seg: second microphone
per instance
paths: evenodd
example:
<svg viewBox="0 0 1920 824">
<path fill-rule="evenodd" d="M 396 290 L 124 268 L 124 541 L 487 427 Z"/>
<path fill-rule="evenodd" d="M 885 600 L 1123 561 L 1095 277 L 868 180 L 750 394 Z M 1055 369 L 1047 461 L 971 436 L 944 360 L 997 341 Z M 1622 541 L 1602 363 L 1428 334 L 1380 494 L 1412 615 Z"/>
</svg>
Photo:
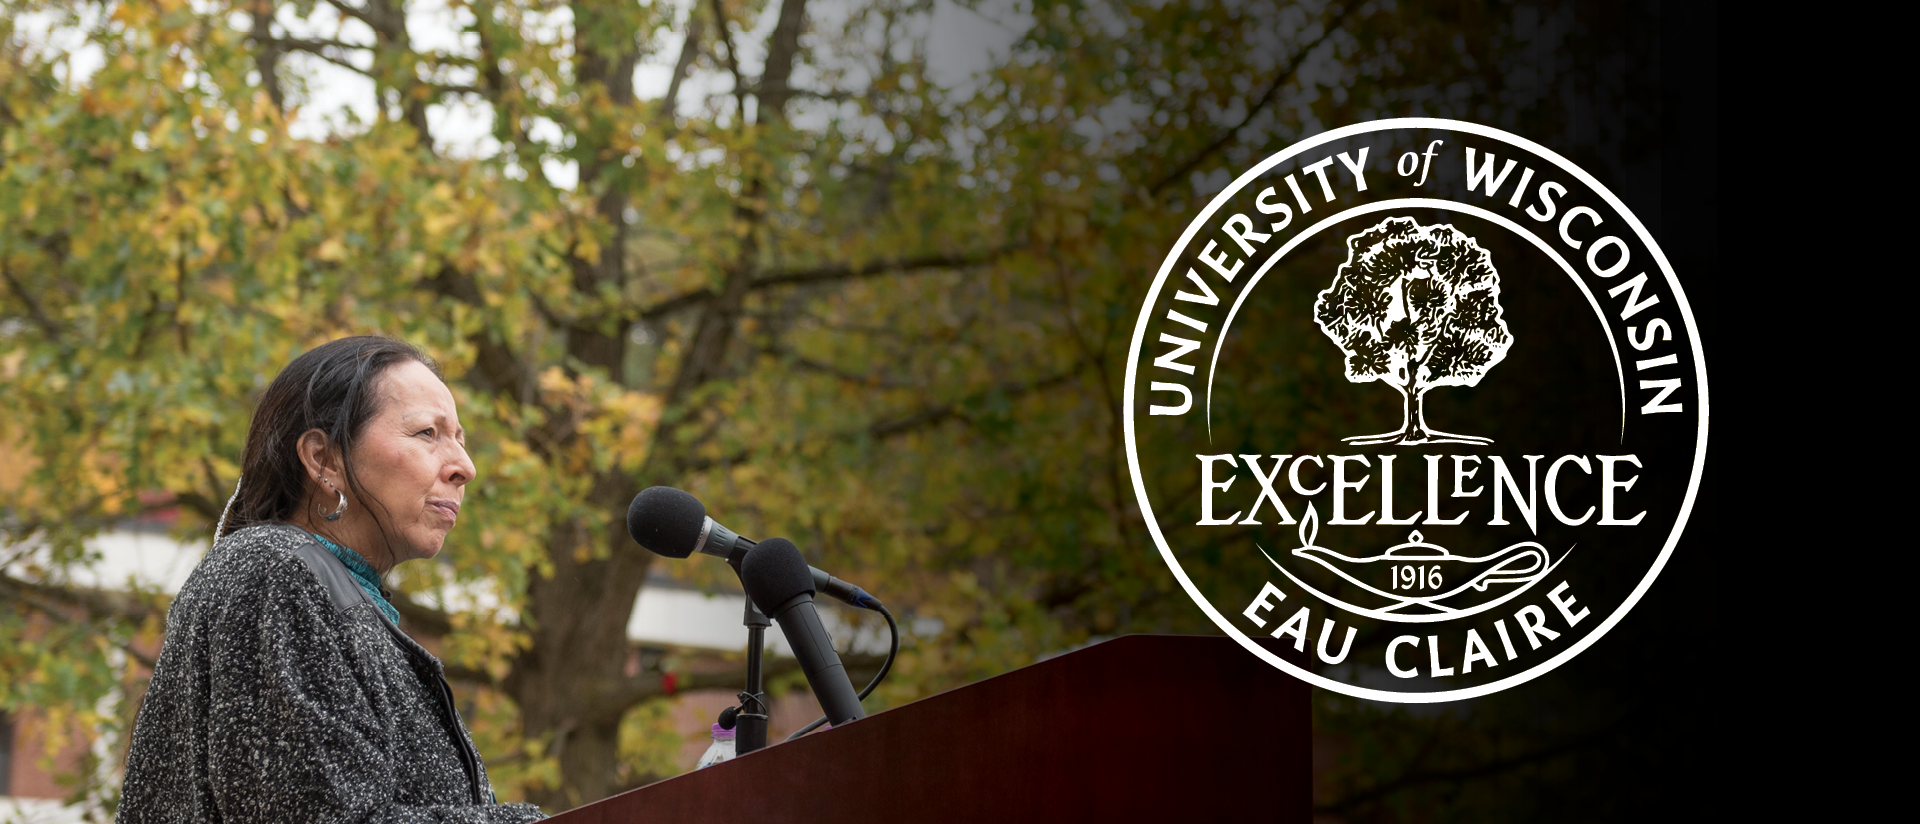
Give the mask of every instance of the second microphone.
<svg viewBox="0 0 1920 824">
<path fill-rule="evenodd" d="M 792 648 L 813 692 L 830 720 L 836 726 L 865 717 L 865 712 L 821 622 L 813 600 L 815 593 L 812 571 L 794 544 L 782 537 L 760 542 L 749 551 L 740 566 L 740 578 L 747 593 L 761 611 L 776 622 Z"/>
</svg>

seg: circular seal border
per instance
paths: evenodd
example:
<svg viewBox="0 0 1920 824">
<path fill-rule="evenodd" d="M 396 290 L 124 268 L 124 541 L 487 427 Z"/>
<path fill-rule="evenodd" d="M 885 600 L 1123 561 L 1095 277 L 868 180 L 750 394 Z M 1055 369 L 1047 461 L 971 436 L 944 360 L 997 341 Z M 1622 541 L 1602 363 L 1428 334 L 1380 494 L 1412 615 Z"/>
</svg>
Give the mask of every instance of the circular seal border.
<svg viewBox="0 0 1920 824">
<path fill-rule="evenodd" d="M 1666 565 L 1690 517 L 1704 468 L 1710 411 L 1705 359 L 1695 318 L 1669 260 L 1638 219 L 1611 191 L 1574 163 L 1545 147 L 1509 132 L 1469 122 L 1434 118 L 1394 118 L 1356 123 L 1309 138 L 1263 160 L 1232 181 L 1188 225 L 1161 266 L 1142 305 L 1129 350 L 1123 400 L 1124 434 L 1129 470 L 1146 525 L 1165 562 L 1188 594 L 1209 618 L 1239 644 L 1268 663 L 1314 685 L 1350 696 L 1392 703 L 1437 703 L 1478 697 L 1516 686 L 1545 674 L 1583 652 L 1616 625 L 1639 601 Z M 1159 527 L 1143 479 L 1136 447 L 1135 391 L 1144 337 L 1160 294 L 1181 253 L 1209 220 L 1230 198 L 1270 168 L 1317 146 L 1357 135 L 1397 129 L 1433 129 L 1460 132 L 1501 141 L 1530 152 L 1560 168 L 1598 195 L 1628 224 L 1654 258 L 1671 291 L 1685 325 L 1694 360 L 1699 410 L 1695 453 L 1689 483 L 1673 527 L 1658 557 L 1625 601 L 1579 641 L 1543 663 L 1515 675 L 1471 688 L 1432 692 L 1398 692 L 1355 686 L 1317 675 L 1261 648 L 1210 603 L 1179 564 Z"/>
</svg>

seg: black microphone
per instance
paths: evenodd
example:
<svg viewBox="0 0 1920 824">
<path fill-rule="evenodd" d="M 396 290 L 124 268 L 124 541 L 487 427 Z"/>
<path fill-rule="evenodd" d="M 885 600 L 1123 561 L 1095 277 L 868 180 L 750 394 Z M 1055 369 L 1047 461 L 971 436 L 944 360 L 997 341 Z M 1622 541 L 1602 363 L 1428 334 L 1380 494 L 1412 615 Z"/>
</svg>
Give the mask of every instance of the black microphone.
<svg viewBox="0 0 1920 824">
<path fill-rule="evenodd" d="M 683 559 L 696 552 L 712 555 L 735 563 L 756 544 L 708 517 L 703 504 L 689 493 L 672 487 L 656 486 L 645 489 L 634 498 L 627 513 L 627 526 L 635 541 L 652 552 L 670 558 Z"/>
<path fill-rule="evenodd" d="M 715 556 L 738 566 L 755 543 L 708 517 L 703 504 L 691 494 L 675 488 L 656 486 L 642 491 L 633 499 L 626 516 L 630 534 L 638 544 L 661 556 L 682 560 L 696 552 Z M 836 578 L 819 569 L 808 567 L 815 591 L 859 608 L 878 609 L 882 602 L 859 587 Z"/>
<path fill-rule="evenodd" d="M 760 609 L 777 623 L 794 651 L 812 690 L 831 722 L 837 726 L 865 717 L 864 710 L 820 620 L 814 602 L 813 576 L 797 548 L 787 539 L 775 538 L 754 546 L 740 566 L 740 577 L 748 595 Z"/>
</svg>

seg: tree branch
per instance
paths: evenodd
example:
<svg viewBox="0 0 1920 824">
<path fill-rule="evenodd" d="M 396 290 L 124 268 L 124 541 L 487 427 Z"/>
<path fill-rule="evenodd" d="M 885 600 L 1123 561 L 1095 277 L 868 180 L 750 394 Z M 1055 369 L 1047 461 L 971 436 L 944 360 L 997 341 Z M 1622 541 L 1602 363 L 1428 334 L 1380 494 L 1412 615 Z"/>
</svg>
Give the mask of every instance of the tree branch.
<svg viewBox="0 0 1920 824">
<path fill-rule="evenodd" d="M 368 0 L 365 8 L 356 10 L 337 0 L 327 0 L 330 4 L 362 21 L 375 31 L 377 35 L 392 43 L 405 44 L 409 41 L 403 0 Z"/>
<path fill-rule="evenodd" d="M 876 423 L 870 426 L 868 431 L 873 437 L 883 439 L 921 429 L 930 428 L 950 420 L 956 419 L 969 423 L 969 418 L 954 405 L 949 404 L 927 408 L 901 418 Z"/>
<path fill-rule="evenodd" d="M 752 457 L 753 451 L 749 449 L 745 449 L 716 458 L 679 458 L 674 460 L 673 465 L 674 469 L 683 474 L 687 474 L 704 471 L 713 467 L 743 463 Z"/>
<path fill-rule="evenodd" d="M 865 278 L 924 269 L 947 268 L 964 268 L 987 264 L 1018 250 L 1019 246 L 1009 246 L 983 253 L 968 255 L 953 255 L 939 254 L 900 259 L 874 261 L 858 265 L 838 264 L 770 274 L 756 278 L 750 287 L 755 290 L 776 286 L 827 282 L 850 279 Z"/>
<path fill-rule="evenodd" d="M 1334 33 L 1342 22 L 1358 7 L 1359 3 L 1350 1 L 1331 21 L 1325 24 L 1322 34 L 1297 52 L 1287 66 L 1279 71 L 1260 97 L 1248 110 L 1237 124 L 1223 132 L 1205 147 L 1148 189 L 1149 194 L 1156 196 L 1237 138 L 1239 132 L 1270 104 L 1284 84 L 1295 76 L 1304 58 Z"/>
<path fill-rule="evenodd" d="M 126 655 L 145 668 L 150 672 L 157 667 L 157 658 L 149 655 L 130 644 L 114 638 L 112 643 Z"/>
<path fill-rule="evenodd" d="M 281 50 L 272 44 L 271 26 L 274 8 L 273 0 L 252 0 L 250 9 L 251 25 L 250 37 L 258 44 L 258 51 L 255 56 L 256 68 L 261 74 L 261 83 L 276 111 L 284 112 L 284 96 L 278 82 L 278 66 Z"/>
<path fill-rule="evenodd" d="M 733 95 L 736 101 L 737 111 L 736 127 L 744 127 L 746 114 L 744 105 L 747 83 L 738 64 L 736 52 L 727 22 L 722 0 L 711 0 L 710 4 L 719 34 L 719 42 L 725 47 L 727 67 L 734 81 Z"/>
<path fill-rule="evenodd" d="M 809 358 L 787 348 L 768 346 L 761 349 L 763 353 L 786 359 L 802 369 L 827 375 L 845 383 L 866 387 L 893 389 L 913 389 L 924 388 L 922 385 L 904 380 L 884 378 L 876 375 L 866 375 L 849 372 L 831 364 Z"/>
<path fill-rule="evenodd" d="M 788 93 L 789 98 L 811 99 L 832 102 L 847 102 L 863 100 L 871 98 L 871 94 L 860 94 L 842 91 L 824 91 L 805 89 L 789 88 Z"/>
<path fill-rule="evenodd" d="M 476 21 L 472 29 L 478 40 L 480 58 L 476 62 L 486 95 L 494 108 L 494 133 L 501 143 L 508 147 L 516 160 L 520 159 L 521 151 L 528 141 L 528 137 L 521 125 L 519 112 L 513 96 L 509 94 L 510 83 L 502 69 L 491 27 L 494 25 L 493 4 L 487 0 L 476 0 L 472 8 Z M 530 176 L 550 191 L 554 188 L 536 154 L 532 161 L 519 164 Z"/>
<path fill-rule="evenodd" d="M 697 13 L 689 15 L 686 35 L 667 91 L 661 101 L 660 117 L 668 123 L 670 129 L 673 122 L 678 95 L 682 84 L 698 54 L 700 40 L 703 33 L 704 22 Z"/>
<path fill-rule="evenodd" d="M 399 93 L 402 118 L 417 134 L 420 148 L 430 154 L 434 152 L 434 140 L 426 116 L 426 102 L 410 93 L 421 82 L 410 66 L 414 54 L 406 19 L 405 0 L 368 0 L 359 17 L 375 32 L 378 45 L 374 50 L 374 70 L 388 79 L 375 78 L 377 87 L 387 82 L 394 82 L 393 88 Z"/>
<path fill-rule="evenodd" d="M 991 391 L 1017 397 L 1057 386 L 1075 378 L 1090 362 L 1084 359 L 1075 363 L 1061 373 L 1025 383 L 1003 383 L 986 392 L 976 394 L 961 402 L 928 407 L 899 418 L 873 423 L 866 431 L 875 438 L 886 438 L 937 425 L 949 420 L 970 420 L 963 411 L 964 407 L 982 401 Z"/>
<path fill-rule="evenodd" d="M 327 0 L 328 4 L 343 14 L 366 23 L 370 26 L 374 25 L 365 12 L 355 7 L 349 5 L 339 0 Z"/>
<path fill-rule="evenodd" d="M 286 48 L 294 48 L 309 51 L 316 51 L 326 49 L 336 49 L 343 52 L 362 50 L 370 51 L 377 47 L 373 44 L 356 44 L 334 39 L 324 38 L 275 37 L 270 35 L 263 35 L 262 42 Z"/>
<path fill-rule="evenodd" d="M 963 268 L 990 263 L 1020 248 L 1016 246 L 1007 247 L 977 255 L 928 255 L 912 258 L 876 261 L 858 265 L 840 264 L 776 273 L 756 278 L 750 283 L 749 290 L 759 290 L 778 286 L 809 284 L 875 277 L 924 269 L 947 268 Z M 629 320 L 656 321 L 668 315 L 704 304 L 717 296 L 708 286 L 675 295 L 631 314 Z"/>
<path fill-rule="evenodd" d="M 782 0 L 777 22 L 768 42 L 768 54 L 762 76 L 755 93 L 758 100 L 756 121 L 766 123 L 785 119 L 784 109 L 790 97 L 789 82 L 798 47 L 798 41 L 804 20 L 806 0 Z"/>
<path fill-rule="evenodd" d="M 883 439 L 899 436 L 954 420 L 970 422 L 971 418 L 965 412 L 966 407 L 985 399 L 987 392 L 981 392 L 958 402 L 926 407 L 896 418 L 875 422 L 861 430 L 844 431 L 821 436 L 825 439 L 850 439 L 861 436 Z M 991 389 L 1015 397 L 1054 387 L 1074 378 L 1091 362 L 1082 359 L 1061 373 L 1026 383 L 1004 383 Z M 683 458 L 674 460 L 674 468 L 682 473 L 699 472 L 716 466 L 747 462 L 754 457 L 754 449 L 744 449 L 715 458 Z"/>
<path fill-rule="evenodd" d="M 142 601 L 131 594 L 75 587 L 63 587 L 22 580 L 0 572 L 0 592 L 7 596 L 4 600 L 16 600 L 50 617 L 71 619 L 71 610 L 78 610 L 95 620 L 122 620 L 138 622 L 161 613 L 159 609 Z"/>
<path fill-rule="evenodd" d="M 408 629 L 416 630 L 427 635 L 444 636 L 453 632 L 450 614 L 443 611 L 429 607 L 416 601 L 407 593 L 397 591 L 392 593 L 391 601 L 400 614 Z"/>
<path fill-rule="evenodd" d="M 507 342 L 497 339 L 483 326 L 469 338 L 476 351 L 475 366 L 477 373 L 472 375 L 478 388 L 515 401 L 524 401 L 533 386 L 532 370 L 520 361 Z M 483 310 L 487 307 L 478 286 L 470 276 L 448 265 L 421 283 L 433 292 Z"/>
<path fill-rule="evenodd" d="M 30 319 L 53 341 L 58 342 L 63 339 L 63 333 L 59 325 L 46 315 L 43 309 L 30 293 L 5 264 L 4 260 L 0 260 L 0 279 L 4 279 L 17 298 L 25 305 Z"/>
<path fill-rule="evenodd" d="M 174 494 L 174 502 L 181 506 L 185 507 L 206 518 L 217 518 L 221 508 L 220 503 L 198 492 L 182 492 Z"/>
<path fill-rule="evenodd" d="M 709 287 L 701 288 L 680 294 L 662 301 L 640 311 L 635 317 L 640 320 L 653 321 L 682 310 L 702 304 L 714 297 L 714 293 Z"/>
<path fill-rule="evenodd" d="M 285 51 L 301 52 L 313 55 L 329 63 L 349 70 L 364 77 L 377 79 L 371 70 L 359 67 L 343 57 L 337 57 L 328 53 L 328 49 L 369 49 L 369 46 L 354 46 L 336 41 L 276 38 L 263 41 L 265 45 Z"/>
</svg>

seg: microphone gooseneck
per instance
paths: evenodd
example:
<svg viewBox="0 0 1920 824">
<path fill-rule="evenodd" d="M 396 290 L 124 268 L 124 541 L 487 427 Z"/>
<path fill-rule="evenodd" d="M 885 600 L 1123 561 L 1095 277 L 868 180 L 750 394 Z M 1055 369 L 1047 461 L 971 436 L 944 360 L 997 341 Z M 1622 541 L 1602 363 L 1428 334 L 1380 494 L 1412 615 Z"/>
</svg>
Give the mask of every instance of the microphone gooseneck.
<svg viewBox="0 0 1920 824">
<path fill-rule="evenodd" d="M 759 544 L 749 551 L 740 566 L 740 578 L 748 595 L 760 609 L 777 623 L 789 642 L 816 697 L 829 718 L 836 726 L 865 717 L 864 710 L 820 620 L 813 599 L 815 592 L 812 571 L 794 545 L 786 539 L 774 538 Z"/>
</svg>

